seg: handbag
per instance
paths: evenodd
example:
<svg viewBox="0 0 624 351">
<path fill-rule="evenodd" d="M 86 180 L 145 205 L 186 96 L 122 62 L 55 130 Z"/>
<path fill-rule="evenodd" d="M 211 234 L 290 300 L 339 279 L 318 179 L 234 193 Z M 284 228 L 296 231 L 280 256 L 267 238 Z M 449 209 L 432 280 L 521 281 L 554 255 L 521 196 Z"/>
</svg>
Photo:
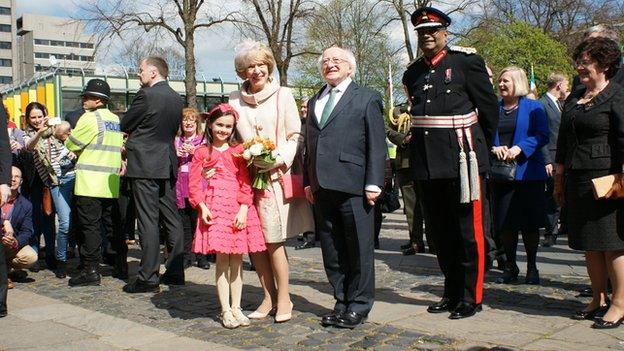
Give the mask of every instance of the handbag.
<svg viewBox="0 0 624 351">
<path fill-rule="evenodd" d="M 493 181 L 506 182 L 514 181 L 515 179 L 517 167 L 517 162 L 514 160 L 509 162 L 502 160 L 496 159 L 492 159 L 491 162 L 490 172 L 490 176 Z"/>
<path fill-rule="evenodd" d="M 595 199 L 624 199 L 624 189 L 621 185 L 616 188 L 612 194 L 608 197 L 606 196 L 616 182 L 621 183 L 624 175 L 620 174 L 611 174 L 609 175 L 592 179 L 592 187 Z"/>
<path fill-rule="evenodd" d="M 279 170 L 279 182 L 282 188 L 284 199 L 289 200 L 297 198 L 305 198 L 305 195 L 303 183 L 303 174 L 293 174 L 291 165 L 291 172 L 289 173 Z M 279 142 L 279 118 L 280 114 L 279 103 L 279 94 L 281 89 L 278 89 L 277 96 L 277 109 L 276 132 L 276 150 Z M 296 154 L 293 164 L 297 163 L 301 167 L 297 167 L 299 170 L 303 170 L 303 164 L 298 154 Z"/>
</svg>

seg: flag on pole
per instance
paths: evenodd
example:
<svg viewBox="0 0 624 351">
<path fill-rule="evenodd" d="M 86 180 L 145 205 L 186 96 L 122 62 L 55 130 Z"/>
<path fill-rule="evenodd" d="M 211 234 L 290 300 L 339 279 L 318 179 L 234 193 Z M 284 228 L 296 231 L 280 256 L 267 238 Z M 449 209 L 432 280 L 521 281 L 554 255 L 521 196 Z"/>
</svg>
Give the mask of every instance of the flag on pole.
<svg viewBox="0 0 624 351">
<path fill-rule="evenodd" d="M 535 77 L 533 64 L 531 64 L 530 69 L 530 76 L 529 80 L 530 86 L 530 92 L 531 94 L 532 92 L 536 99 L 538 96 Z"/>
</svg>

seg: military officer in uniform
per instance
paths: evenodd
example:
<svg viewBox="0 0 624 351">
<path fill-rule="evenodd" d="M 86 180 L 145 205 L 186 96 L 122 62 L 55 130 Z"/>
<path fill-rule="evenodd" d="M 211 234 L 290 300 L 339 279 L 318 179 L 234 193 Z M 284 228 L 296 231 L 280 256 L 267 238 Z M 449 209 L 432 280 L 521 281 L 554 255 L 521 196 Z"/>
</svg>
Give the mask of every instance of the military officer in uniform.
<svg viewBox="0 0 624 351">
<path fill-rule="evenodd" d="M 445 278 L 443 299 L 427 308 L 430 313 L 450 312 L 450 319 L 468 318 L 481 310 L 483 277 L 485 268 L 484 224 L 489 220 L 489 210 L 484 191 L 484 179 L 489 167 L 488 159 L 498 121 L 497 101 L 483 59 L 475 54 L 474 50 L 447 46 L 448 28 L 452 21 L 446 14 L 435 8 L 425 7 L 417 9 L 410 17 L 418 36 L 418 44 L 424 55 L 409 65 L 403 76 L 403 82 L 409 98 L 411 118 L 410 164 L 415 181 L 419 182 L 422 190 L 423 203 L 428 229 L 433 235 L 440 267 Z"/>
</svg>

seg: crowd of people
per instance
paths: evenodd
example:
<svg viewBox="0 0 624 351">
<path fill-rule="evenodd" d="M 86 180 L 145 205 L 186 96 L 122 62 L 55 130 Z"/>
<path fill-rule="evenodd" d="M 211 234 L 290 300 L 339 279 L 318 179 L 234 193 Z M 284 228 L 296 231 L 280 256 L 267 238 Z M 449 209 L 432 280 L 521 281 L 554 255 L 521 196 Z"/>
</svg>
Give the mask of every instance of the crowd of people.
<svg viewBox="0 0 624 351">
<path fill-rule="evenodd" d="M 496 259 L 503 273 L 496 281 L 503 284 L 517 282 L 520 271 L 515 255 L 521 234 L 527 259 L 525 284 L 540 284 L 537 260 L 540 228 L 545 228 L 544 246 L 555 245 L 557 235 L 566 234 L 571 248 L 585 252 L 593 299 L 584 310 L 575 312 L 572 318 L 594 320 L 593 328 L 616 328 L 624 321 L 624 92 L 621 81 L 619 40 L 611 29 L 600 25 L 589 30 L 572 57 L 578 74 L 570 90 L 567 76 L 554 72 L 548 77 L 546 94 L 538 100 L 530 90 L 525 70 L 515 66 L 505 67 L 495 79 L 483 59 L 470 48 L 447 46 L 449 16 L 433 7 L 416 9 L 411 18 L 423 56 L 408 65 L 403 77 L 408 103 L 394 111 L 401 123 L 384 123 L 383 100 L 379 92 L 357 85 L 352 79 L 358 64 L 349 49 L 332 46 L 318 58 L 318 70 L 326 84 L 298 107 L 292 91 L 273 78 L 275 61 L 270 49 L 259 42 L 246 41 L 237 48 L 234 67 L 243 84 L 224 102 L 203 113 L 187 106 L 167 82 L 168 65 L 161 57 L 142 58 L 138 73 L 142 87 L 121 118 L 106 107 L 111 95 L 109 85 L 102 79 L 91 79 L 82 91 L 83 110 L 62 120 L 49 116 L 45 106 L 34 101 L 25 108 L 25 130 L 10 123 L 0 110 L 0 198 L 3 234 L 0 255 L 0 316 L 6 315 L 6 292 L 30 270 L 51 269 L 60 280 L 68 277 L 68 258 L 79 257 L 78 272 L 67 281 L 71 287 L 101 285 L 100 261 L 113 265 L 113 277 L 127 281 L 124 293 L 158 293 L 161 284 L 185 285 L 185 269 L 193 265 L 207 269 L 212 255 L 222 324 L 230 330 L 270 316 L 278 323 L 290 321 L 294 307 L 289 292 L 289 263 L 284 241 L 301 234 L 303 241 L 296 249 L 312 248 L 320 240 L 324 267 L 336 301 L 333 310 L 321 318 L 322 325 L 353 329 L 365 321 L 375 301 L 374 249 L 378 247 L 382 204 L 391 198 L 390 171 L 386 138 L 397 146 L 393 175 L 403 197 L 411 242 L 403 246 L 403 254 L 436 253 L 445 281 L 442 299 L 426 308 L 429 313 L 448 313 L 451 319 L 469 318 L 482 309 L 484 272 Z M 242 265 L 244 253 L 249 255 L 265 295 L 252 313 L 245 315 L 240 307 L 243 292 Z M 135 228 L 142 253 L 137 276 L 130 280 L 127 261 L 128 245 L 135 243 Z M 166 269 L 160 274 L 161 247 Z M 45 252 L 40 250 L 40 236 L 45 237 Z M 599 190 L 597 179 L 610 180 Z"/>
</svg>

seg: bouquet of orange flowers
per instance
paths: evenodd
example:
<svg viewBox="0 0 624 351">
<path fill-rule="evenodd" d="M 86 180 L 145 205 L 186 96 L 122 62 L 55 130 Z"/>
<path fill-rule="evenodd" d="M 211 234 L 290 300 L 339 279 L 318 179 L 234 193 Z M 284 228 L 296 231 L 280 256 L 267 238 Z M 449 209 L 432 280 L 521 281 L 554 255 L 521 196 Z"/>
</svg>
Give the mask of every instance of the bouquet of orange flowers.
<svg viewBox="0 0 624 351">
<path fill-rule="evenodd" d="M 275 154 L 276 146 L 274 142 L 268 139 L 257 136 L 253 139 L 249 140 L 243 144 L 244 150 L 242 156 L 247 162 L 248 166 L 252 164 L 255 159 L 260 159 L 267 163 L 275 163 L 276 159 Z M 269 184 L 269 172 L 262 172 L 261 170 L 257 170 L 252 183 L 252 187 L 255 189 L 267 189 Z"/>
</svg>

